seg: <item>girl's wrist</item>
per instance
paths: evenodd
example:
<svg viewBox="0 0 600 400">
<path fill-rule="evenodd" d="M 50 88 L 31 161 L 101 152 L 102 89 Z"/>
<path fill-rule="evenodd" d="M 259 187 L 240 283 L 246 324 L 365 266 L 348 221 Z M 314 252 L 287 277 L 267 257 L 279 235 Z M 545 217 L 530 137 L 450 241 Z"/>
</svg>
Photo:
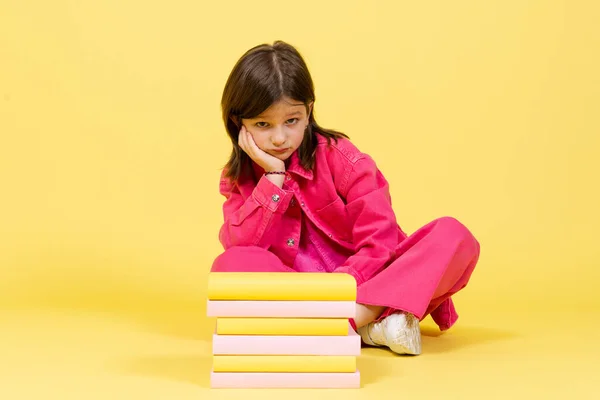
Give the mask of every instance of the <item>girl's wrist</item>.
<svg viewBox="0 0 600 400">
<path fill-rule="evenodd" d="M 272 173 L 275 171 L 266 171 L 264 175 L 265 179 L 269 180 L 270 181 L 275 185 L 280 188 L 283 188 L 284 179 L 285 171 L 283 174 L 277 173 Z"/>
</svg>

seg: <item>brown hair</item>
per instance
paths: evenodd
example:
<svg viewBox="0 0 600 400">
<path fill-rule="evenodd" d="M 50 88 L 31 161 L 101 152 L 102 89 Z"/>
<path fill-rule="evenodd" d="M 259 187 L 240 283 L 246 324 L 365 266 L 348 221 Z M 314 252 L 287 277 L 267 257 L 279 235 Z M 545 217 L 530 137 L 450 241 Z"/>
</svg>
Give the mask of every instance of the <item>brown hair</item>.
<svg viewBox="0 0 600 400">
<path fill-rule="evenodd" d="M 230 158 L 225 166 L 225 176 L 236 181 L 250 166 L 250 157 L 238 146 L 238 137 L 242 118 L 246 119 L 256 117 L 284 96 L 305 104 L 308 113 L 310 103 L 315 101 L 314 87 L 312 79 L 306 64 L 299 52 L 292 46 L 282 41 L 275 41 L 273 45 L 263 44 L 251 48 L 239 59 L 233 68 L 225 85 L 221 100 L 222 116 L 228 135 L 232 141 L 233 147 Z M 297 151 L 302 166 L 306 169 L 312 169 L 314 165 L 314 158 L 317 141 L 315 136 L 317 132 L 327 138 L 328 143 L 333 139 L 349 136 L 342 133 L 319 126 L 315 119 L 314 104 L 309 116 L 309 123 L 302 142 Z"/>
</svg>

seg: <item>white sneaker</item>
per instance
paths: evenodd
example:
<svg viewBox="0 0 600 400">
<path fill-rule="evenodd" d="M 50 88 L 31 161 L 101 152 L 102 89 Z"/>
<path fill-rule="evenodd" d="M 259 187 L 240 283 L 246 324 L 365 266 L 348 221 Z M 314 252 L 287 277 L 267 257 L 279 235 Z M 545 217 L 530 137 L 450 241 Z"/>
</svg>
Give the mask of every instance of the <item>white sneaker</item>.
<svg viewBox="0 0 600 400">
<path fill-rule="evenodd" d="M 398 312 L 390 315 L 378 322 L 372 322 L 365 326 L 358 328 L 358 332 L 365 343 L 374 346 L 386 346 L 394 352 L 399 354 L 418 355 L 421 353 L 421 335 L 419 321 L 415 316 L 409 313 Z"/>
</svg>

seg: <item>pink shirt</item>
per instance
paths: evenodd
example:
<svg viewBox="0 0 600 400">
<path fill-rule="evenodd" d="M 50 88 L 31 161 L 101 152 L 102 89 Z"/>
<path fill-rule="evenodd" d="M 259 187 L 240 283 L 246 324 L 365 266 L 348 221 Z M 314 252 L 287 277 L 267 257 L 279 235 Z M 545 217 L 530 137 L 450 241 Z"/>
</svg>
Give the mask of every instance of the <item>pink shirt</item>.
<svg viewBox="0 0 600 400">
<path fill-rule="evenodd" d="M 242 179 L 236 185 L 221 175 L 220 192 L 226 199 L 223 205 L 224 222 L 219 233 L 219 239 L 225 249 L 235 246 L 259 246 L 272 252 L 286 265 L 299 271 L 345 272 L 354 276 L 358 285 L 368 280 L 393 260 L 395 249 L 406 236 L 397 223 L 391 203 L 387 182 L 370 156 L 359 151 L 349 140 L 342 138 L 328 146 L 326 138 L 317 134 L 316 163 L 313 171 L 306 170 L 300 165 L 296 152 L 291 156 L 283 188 L 279 188 L 263 176 L 263 170 L 254 163 L 254 176 Z"/>
</svg>

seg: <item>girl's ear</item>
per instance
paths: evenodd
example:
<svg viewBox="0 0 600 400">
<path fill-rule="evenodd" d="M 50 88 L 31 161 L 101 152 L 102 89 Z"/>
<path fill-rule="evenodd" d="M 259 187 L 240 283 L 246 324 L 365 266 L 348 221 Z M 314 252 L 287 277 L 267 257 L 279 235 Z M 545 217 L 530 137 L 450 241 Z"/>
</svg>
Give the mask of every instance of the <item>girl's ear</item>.
<svg viewBox="0 0 600 400">
<path fill-rule="evenodd" d="M 314 102 L 310 102 L 307 107 L 308 109 L 307 118 L 309 118 L 312 112 Z"/>
</svg>

